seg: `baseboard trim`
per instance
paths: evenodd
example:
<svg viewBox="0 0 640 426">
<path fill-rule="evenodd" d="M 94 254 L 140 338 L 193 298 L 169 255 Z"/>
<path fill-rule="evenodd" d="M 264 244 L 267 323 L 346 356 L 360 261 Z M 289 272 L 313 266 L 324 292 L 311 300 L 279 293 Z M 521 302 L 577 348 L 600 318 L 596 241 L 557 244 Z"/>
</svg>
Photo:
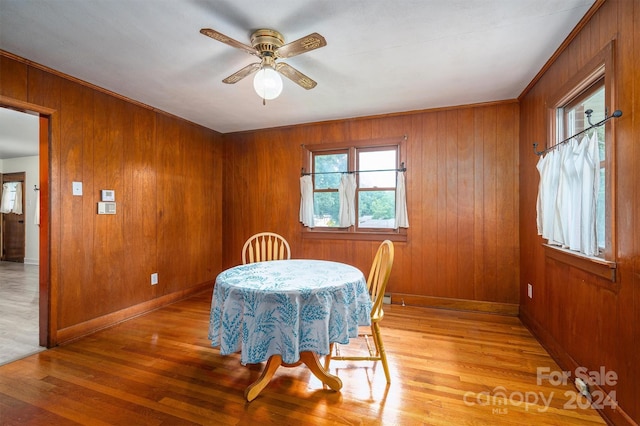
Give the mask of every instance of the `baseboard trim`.
<svg viewBox="0 0 640 426">
<path fill-rule="evenodd" d="M 531 332 L 536 339 L 550 355 L 563 371 L 569 371 L 573 374 L 580 366 L 553 336 L 525 310 L 520 310 L 519 317 L 524 326 Z M 619 405 L 614 409 L 608 406 L 603 409 L 598 409 L 598 411 L 605 421 L 609 424 L 616 425 L 639 426 Z M 606 395 L 606 391 L 602 387 L 595 385 L 592 390 L 597 389 L 600 395 Z"/>
<path fill-rule="evenodd" d="M 61 329 L 57 331 L 57 340 L 58 344 L 68 343 L 90 334 L 152 311 L 212 288 L 214 283 L 210 281 L 190 288 L 185 290 L 179 291 L 166 295 L 96 318 Z"/>
<path fill-rule="evenodd" d="M 519 305 L 506 303 L 460 299 L 416 295 L 397 293 L 391 293 L 392 304 L 403 304 L 414 306 L 418 306 L 475 312 L 496 314 L 508 316 L 518 316 L 519 312 Z"/>
</svg>

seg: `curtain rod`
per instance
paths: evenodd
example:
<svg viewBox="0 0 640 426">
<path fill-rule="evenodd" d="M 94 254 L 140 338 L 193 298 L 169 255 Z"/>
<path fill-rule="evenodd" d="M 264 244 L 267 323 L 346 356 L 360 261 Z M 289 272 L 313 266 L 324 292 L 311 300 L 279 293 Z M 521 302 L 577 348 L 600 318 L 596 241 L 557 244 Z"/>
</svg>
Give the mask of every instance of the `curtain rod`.
<svg viewBox="0 0 640 426">
<path fill-rule="evenodd" d="M 301 169 L 301 176 L 321 175 L 324 174 L 337 174 L 335 173 L 346 174 L 362 173 L 369 172 L 387 172 L 398 171 L 403 172 L 407 170 L 403 161 L 400 168 L 392 169 L 369 170 L 353 171 L 343 171 L 321 172 L 305 172 L 304 168 Z"/>
<path fill-rule="evenodd" d="M 544 154 L 575 138 L 576 137 L 596 127 L 599 127 L 606 123 L 608 120 L 622 116 L 622 111 L 616 109 L 611 116 L 607 116 L 601 121 L 594 124 L 591 123 L 591 115 L 593 112 L 592 108 L 585 111 L 590 127 L 587 128 L 557 143 L 552 146 L 545 149 L 541 151 L 537 151 L 538 142 L 533 143 L 533 149 L 535 154 L 539 156 Z"/>
</svg>

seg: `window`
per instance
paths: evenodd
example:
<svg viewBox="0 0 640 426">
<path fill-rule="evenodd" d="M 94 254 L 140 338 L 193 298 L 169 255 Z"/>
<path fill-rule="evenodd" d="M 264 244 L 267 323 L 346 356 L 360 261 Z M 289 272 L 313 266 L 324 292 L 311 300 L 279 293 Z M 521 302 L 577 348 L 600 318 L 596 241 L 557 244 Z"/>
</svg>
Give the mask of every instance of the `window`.
<svg viewBox="0 0 640 426">
<path fill-rule="evenodd" d="M 398 192 L 397 179 L 397 171 L 403 163 L 401 159 L 401 141 L 384 140 L 338 145 L 322 145 L 306 146 L 307 161 L 304 170 L 309 170 L 308 174 L 312 188 L 313 210 L 313 223 L 304 228 L 310 233 L 355 234 L 406 234 L 405 229 L 397 227 L 396 212 L 396 202 L 401 193 L 404 201 L 404 185 Z M 347 209 L 351 209 L 353 216 L 346 221 Z"/>
<path fill-rule="evenodd" d="M 376 149 L 366 148 L 357 150 L 358 179 L 357 194 L 357 208 L 358 216 L 357 227 L 361 229 L 391 229 L 395 228 L 396 172 L 391 170 L 398 169 L 397 148 L 384 147 Z"/>
<path fill-rule="evenodd" d="M 313 166 L 312 170 L 313 190 L 313 199 L 314 215 L 313 219 L 315 227 L 339 227 L 339 197 L 338 190 L 340 185 L 342 172 L 348 172 L 348 150 L 341 150 L 339 151 L 333 151 L 313 153 Z"/>
<path fill-rule="evenodd" d="M 607 115 L 605 104 L 605 91 L 604 78 L 602 77 L 589 87 L 562 107 L 557 108 L 557 114 L 558 142 L 583 131 L 591 126 L 588 121 L 589 117 L 592 123 L 596 123 L 604 119 Z M 601 252 L 605 251 L 606 233 L 606 216 L 605 212 L 606 202 L 606 137 L 604 125 L 591 130 L 597 133 L 599 160 L 599 176 L 600 182 L 596 199 L 596 230 L 598 245 Z M 585 113 L 590 110 L 590 117 Z"/>
<path fill-rule="evenodd" d="M 589 175 L 597 177 L 595 185 L 591 187 L 585 174 L 575 169 L 581 177 L 582 191 L 573 188 L 561 190 L 563 183 L 558 184 L 557 176 L 564 174 L 567 182 L 576 180 L 565 175 L 573 170 L 560 154 L 553 157 L 558 163 L 554 166 L 554 160 L 543 161 L 544 157 L 552 157 L 547 154 L 541 158 L 538 167 L 541 176 L 538 209 L 544 213 L 538 215 L 538 231 L 549 243 L 550 248 L 559 246 L 567 249 L 563 259 L 575 258 L 574 265 L 592 272 L 602 266 L 601 276 L 615 276 L 615 243 L 614 184 L 613 177 L 615 133 L 613 120 L 608 120 L 615 109 L 614 74 L 614 40 L 572 76 L 548 102 L 549 135 L 546 153 L 572 153 L 577 169 L 582 165 Z M 562 203 L 570 199 L 572 215 L 562 218 L 559 222 L 563 231 L 570 229 L 573 237 L 558 240 L 558 211 L 566 212 Z M 550 196 L 542 197 L 547 192 L 543 185 L 549 182 L 549 174 L 542 168 L 557 170 L 557 164 L 564 164 L 563 168 L 550 174 L 556 176 Z M 583 242 L 588 235 L 590 250 L 583 251 L 584 243 L 580 249 L 572 247 L 571 241 L 576 241 L 576 234 Z M 556 213 L 550 227 L 547 222 L 552 215 L 546 214 L 549 202 L 555 203 Z M 594 221 L 584 221 L 585 211 Z M 577 235 L 573 230 L 576 223 L 581 231 Z M 584 223 L 588 223 L 589 234 L 584 233 Z M 583 159 L 589 157 L 586 161 L 577 161 L 584 152 Z M 564 149 L 570 146 L 576 147 L 569 150 Z M 584 258 L 585 263 L 577 258 Z M 588 201 L 585 207 L 585 196 Z M 589 148 L 583 150 L 586 144 Z M 592 128 L 592 124 L 599 124 Z"/>
<path fill-rule="evenodd" d="M 0 213 L 11 213 L 22 214 L 22 209 L 21 202 L 18 200 L 18 196 L 22 197 L 21 190 L 21 182 L 7 182 L 2 185 L 2 194 L 0 204 Z"/>
</svg>

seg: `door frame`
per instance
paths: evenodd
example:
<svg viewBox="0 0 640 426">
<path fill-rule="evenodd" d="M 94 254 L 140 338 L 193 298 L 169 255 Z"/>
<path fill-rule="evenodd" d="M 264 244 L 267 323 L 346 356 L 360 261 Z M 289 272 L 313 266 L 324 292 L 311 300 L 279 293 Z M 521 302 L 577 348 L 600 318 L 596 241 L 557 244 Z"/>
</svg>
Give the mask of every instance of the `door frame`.
<svg viewBox="0 0 640 426">
<path fill-rule="evenodd" d="M 53 283 L 51 279 L 51 234 L 50 230 L 51 214 L 50 174 L 52 127 L 52 123 L 57 122 L 57 111 L 43 106 L 0 95 L 0 106 L 39 116 L 39 176 L 40 216 L 39 239 L 39 345 L 49 348 L 57 345 L 57 325 L 55 313 L 57 312 L 57 283 Z"/>
</svg>

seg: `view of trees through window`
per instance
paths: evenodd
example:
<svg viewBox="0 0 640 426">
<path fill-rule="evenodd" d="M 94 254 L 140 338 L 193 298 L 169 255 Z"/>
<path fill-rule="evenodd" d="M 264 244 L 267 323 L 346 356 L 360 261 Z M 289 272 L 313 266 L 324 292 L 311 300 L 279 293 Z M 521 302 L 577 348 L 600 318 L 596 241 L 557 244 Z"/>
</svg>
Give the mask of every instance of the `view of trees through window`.
<svg viewBox="0 0 640 426">
<path fill-rule="evenodd" d="M 375 150 L 357 150 L 358 178 L 358 226 L 362 228 L 393 228 L 395 220 L 395 198 L 396 172 L 391 170 L 397 169 L 396 151 L 384 148 Z"/>
<path fill-rule="evenodd" d="M 338 227 L 339 206 L 338 190 L 342 173 L 348 171 L 348 151 L 336 153 L 318 154 L 314 155 L 313 169 L 314 173 L 314 222 L 315 226 Z"/>
</svg>

